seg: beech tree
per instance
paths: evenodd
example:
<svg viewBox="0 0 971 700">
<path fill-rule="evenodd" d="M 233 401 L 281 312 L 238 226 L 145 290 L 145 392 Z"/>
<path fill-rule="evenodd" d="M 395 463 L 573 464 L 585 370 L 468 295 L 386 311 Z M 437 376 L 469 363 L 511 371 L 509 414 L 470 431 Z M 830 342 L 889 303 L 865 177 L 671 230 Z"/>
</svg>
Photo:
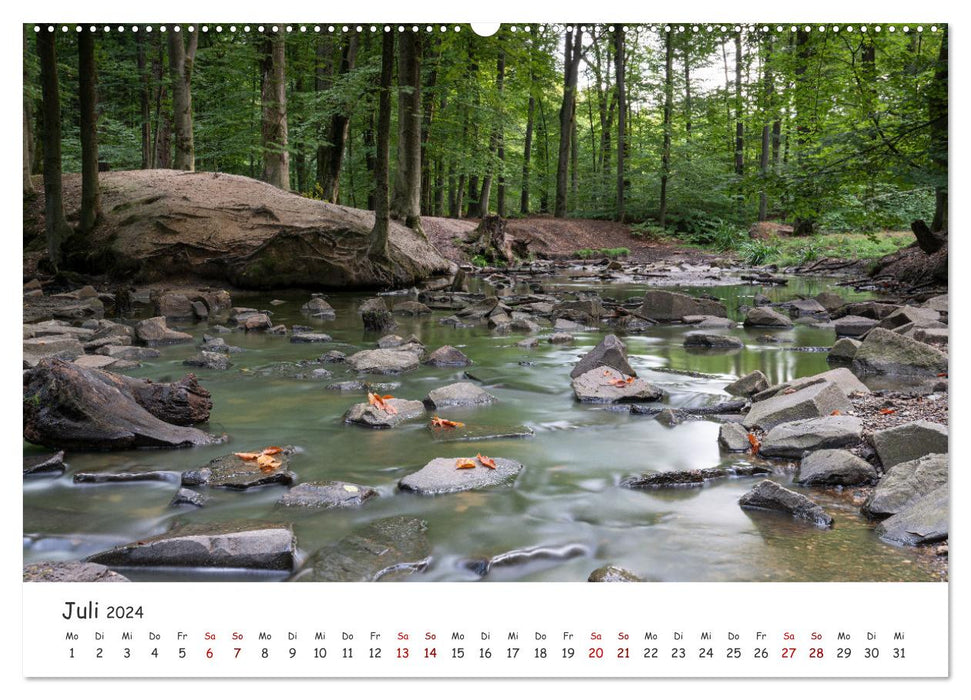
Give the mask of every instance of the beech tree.
<svg viewBox="0 0 971 700">
<path fill-rule="evenodd" d="M 286 89 L 286 60 L 285 29 L 280 27 L 274 30 L 269 29 L 264 33 L 261 50 L 261 95 L 262 115 L 261 126 L 263 161 L 262 179 L 270 184 L 287 191 L 290 186 L 290 169 L 289 164 Z"/>
<path fill-rule="evenodd" d="M 78 230 L 83 233 L 88 233 L 95 225 L 100 215 L 99 164 L 98 150 L 96 73 L 94 54 L 94 39 L 91 31 L 83 31 L 78 36 L 79 66 L 79 93 L 80 133 L 82 164 L 82 189 L 81 206 Z"/>
<path fill-rule="evenodd" d="M 61 121 L 55 33 L 43 26 L 37 36 L 37 48 L 40 61 L 40 74 L 42 93 L 42 111 L 43 127 L 42 131 L 45 210 L 45 228 L 48 256 L 54 270 L 58 270 L 62 261 L 62 245 L 71 232 L 64 215 L 62 193 Z"/>
<path fill-rule="evenodd" d="M 553 216 L 562 217 L 567 214 L 567 199 L 568 173 L 575 126 L 576 98 L 579 65 L 582 55 L 582 28 L 570 26 L 566 31 L 564 46 L 564 65 L 563 96 L 559 116 L 560 131 L 556 181 L 556 193 Z"/>
<path fill-rule="evenodd" d="M 406 31 L 401 33 L 398 56 L 398 137 L 397 164 L 391 208 L 391 217 L 402 221 L 405 225 L 421 233 L 420 205 L 421 201 L 421 124 L 422 120 L 421 97 L 421 60 L 420 39 L 417 32 Z"/>
<path fill-rule="evenodd" d="M 339 197 L 341 173 L 348 139 L 351 117 L 349 101 L 343 101 L 330 118 L 324 138 L 317 151 L 317 181 L 321 189 L 321 198 L 325 201 L 337 203 Z M 337 76 L 345 76 L 354 70 L 358 48 L 358 35 L 352 34 L 342 42 L 335 42 L 334 53 L 335 72 Z"/>
<path fill-rule="evenodd" d="M 389 188 L 391 113 L 391 94 L 394 65 L 394 51 L 395 39 L 392 31 L 385 31 L 382 38 L 381 66 L 378 92 L 379 96 L 376 152 L 375 157 L 375 209 L 375 219 L 370 238 L 368 257 L 378 262 L 388 261 L 388 242 L 390 223 Z"/>
<path fill-rule="evenodd" d="M 169 69 L 171 74 L 175 154 L 173 167 L 178 170 L 195 171 L 195 153 L 193 131 L 192 96 L 191 86 L 193 69 L 198 45 L 198 33 L 193 26 L 193 31 L 188 31 L 188 44 L 182 39 L 187 30 L 181 29 L 177 24 L 168 28 Z"/>
</svg>

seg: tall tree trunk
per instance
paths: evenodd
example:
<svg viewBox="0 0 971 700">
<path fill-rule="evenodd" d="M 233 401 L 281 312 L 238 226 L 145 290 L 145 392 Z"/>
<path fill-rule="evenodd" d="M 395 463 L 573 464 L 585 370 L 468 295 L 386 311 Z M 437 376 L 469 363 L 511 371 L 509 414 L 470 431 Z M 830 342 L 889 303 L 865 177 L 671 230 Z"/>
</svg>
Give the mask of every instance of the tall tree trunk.
<svg viewBox="0 0 971 700">
<path fill-rule="evenodd" d="M 191 80 L 195 57 L 198 45 L 198 31 L 190 32 L 187 46 L 182 37 L 184 31 L 175 32 L 171 26 L 168 31 L 169 63 L 172 83 L 173 105 L 173 116 L 175 149 L 174 168 L 178 170 L 195 171 L 195 164 L 191 86 Z"/>
<path fill-rule="evenodd" d="M 78 36 L 78 61 L 81 157 L 82 193 L 78 230 L 83 233 L 91 232 L 100 216 L 100 198 L 98 165 L 97 115 L 96 70 L 94 55 L 94 36 L 89 32 L 80 32 Z"/>
<path fill-rule="evenodd" d="M 568 177 L 575 120 L 576 93 L 579 61 L 581 57 L 582 29 L 577 25 L 566 31 L 564 54 L 564 93 L 559 115 L 560 131 L 556 181 L 556 194 L 554 208 L 554 217 L 565 217 L 567 210 Z"/>
<path fill-rule="evenodd" d="M 529 213 L 530 203 L 530 177 L 535 104 L 535 98 L 531 89 L 528 101 L 527 112 L 527 122 L 524 142 L 521 191 L 520 204 L 520 213 L 525 215 Z M 532 85 L 533 79 L 533 74 L 531 69 L 530 78 L 530 85 Z"/>
<path fill-rule="evenodd" d="M 664 94 L 662 160 L 659 209 L 659 224 L 662 228 L 666 225 L 667 213 L 667 189 L 670 167 L 671 133 L 673 93 L 672 67 L 673 61 L 672 31 L 667 31 L 665 35 L 665 71 Z"/>
<path fill-rule="evenodd" d="M 33 125 L 33 116 L 30 102 L 24 90 L 22 97 L 23 121 L 23 196 L 34 196 L 36 192 L 31 176 L 33 170 L 34 148 Z M 28 62 L 23 60 L 23 86 L 28 85 Z M 25 55 L 27 50 L 28 39 L 25 33 L 23 37 Z"/>
<path fill-rule="evenodd" d="M 626 62 L 624 28 L 619 25 L 615 27 L 614 38 L 615 81 L 618 106 L 617 174 L 616 191 L 616 217 L 618 221 L 624 222 L 626 214 L 626 183 L 625 162 L 626 134 L 626 108 L 627 102 L 625 84 L 625 78 Z"/>
<path fill-rule="evenodd" d="M 162 35 L 156 34 L 153 38 L 153 44 L 152 79 L 155 86 L 154 99 L 154 131 L 152 139 L 150 168 L 168 168 L 170 163 L 170 155 L 169 122 L 167 113 L 163 113 L 162 108 L 165 97 L 166 84 L 163 79 L 164 73 L 165 48 L 162 43 Z"/>
<path fill-rule="evenodd" d="M 735 35 L 735 123 L 735 153 L 734 162 L 736 175 L 740 178 L 744 175 L 744 130 L 742 92 L 742 41 L 741 30 Z"/>
<path fill-rule="evenodd" d="M 416 32 L 407 31 L 401 34 L 398 59 L 398 158 L 391 209 L 392 218 L 399 219 L 408 227 L 422 234 L 420 211 L 421 191 L 421 61 L 420 38 Z"/>
<path fill-rule="evenodd" d="M 389 260 L 388 242 L 390 225 L 389 184 L 391 125 L 391 94 L 394 63 L 394 50 L 395 36 L 393 32 L 384 32 L 382 36 L 381 67 L 379 87 L 379 96 L 376 152 L 374 177 L 375 181 L 375 219 L 370 238 L 368 257 L 377 261 L 382 262 Z"/>
<path fill-rule="evenodd" d="M 337 203 L 339 198 L 340 177 L 349 133 L 350 119 L 350 100 L 341 104 L 337 111 L 331 116 L 325 136 L 326 143 L 322 143 L 318 150 L 318 164 L 319 182 L 322 192 L 322 200 Z M 337 73 L 342 76 L 354 71 L 358 46 L 358 36 L 355 32 L 349 36 L 341 49 Z"/>
<path fill-rule="evenodd" d="M 683 48 L 683 68 L 685 88 L 685 100 L 684 104 L 685 112 L 685 120 L 686 140 L 690 146 L 692 135 L 692 101 L 691 84 L 690 61 L 690 47 L 688 38 L 685 36 Z"/>
<path fill-rule="evenodd" d="M 286 60 L 285 29 L 280 27 L 278 31 L 267 30 L 262 40 L 262 49 L 261 72 L 262 77 L 261 90 L 262 117 L 261 124 L 261 145 L 263 153 L 263 170 L 261 179 L 281 189 L 289 190 L 290 186 L 286 92 Z"/>
<path fill-rule="evenodd" d="M 928 98 L 928 110 L 931 123 L 931 157 L 939 182 L 935 188 L 935 211 L 931 228 L 933 232 L 948 231 L 948 189 L 947 185 L 948 167 L 948 26 L 945 24 L 933 81 L 933 85 Z"/>
<path fill-rule="evenodd" d="M 497 182 L 497 215 L 504 218 L 506 214 L 506 185 L 505 174 L 504 113 L 504 88 L 505 66 L 505 51 L 500 43 L 499 50 L 499 55 L 497 59 L 497 87 L 499 98 L 499 111 L 496 128 L 497 140 L 497 165 L 498 169 Z"/>
<path fill-rule="evenodd" d="M 491 190 L 493 178 L 494 159 L 503 160 L 504 155 L 500 155 L 502 147 L 502 116 L 499 114 L 494 116 L 495 122 L 490 134 L 489 153 L 489 163 L 483 177 L 479 197 L 479 215 L 485 217 L 490 212 Z M 501 111 L 505 70 L 505 53 L 500 45 L 497 60 L 497 90 L 499 97 L 498 103 Z"/>
<path fill-rule="evenodd" d="M 441 44 L 438 36 L 433 36 L 431 40 L 422 46 L 425 51 L 432 68 L 426 72 L 426 80 L 423 89 L 427 99 L 423 100 L 423 110 L 421 128 L 421 212 L 429 215 L 433 213 L 435 191 L 433 187 L 433 172 L 434 160 L 428 155 L 432 122 L 435 118 L 435 101 L 433 97 L 437 82 L 441 51 Z"/>
<path fill-rule="evenodd" d="M 772 37 L 770 33 L 765 39 L 765 59 L 763 63 L 763 88 L 764 110 L 760 158 L 760 169 L 762 179 L 759 204 L 758 221 L 766 221 L 768 217 L 768 183 L 771 142 L 771 121 L 775 114 L 774 83 L 772 69 Z"/>
<path fill-rule="evenodd" d="M 141 121 L 141 169 L 147 169 L 152 167 L 152 135 L 151 112 L 151 92 L 150 71 L 148 71 L 146 45 L 147 40 L 144 33 L 139 32 L 136 36 L 137 58 L 137 67 L 140 83 L 140 94 L 139 98 Z"/>
<path fill-rule="evenodd" d="M 54 270 L 58 270 L 62 261 L 62 245 L 71 232 L 64 215 L 62 195 L 61 122 L 55 41 L 55 33 L 42 31 L 37 34 L 37 46 L 40 62 L 40 72 L 41 76 L 43 129 L 42 137 L 44 156 L 45 227 L 49 259 Z"/>
<path fill-rule="evenodd" d="M 795 189 L 796 214 L 793 226 L 794 235 L 811 235 L 815 229 L 815 199 L 814 186 L 808 174 L 808 153 L 813 131 L 811 112 L 812 98 L 806 76 L 812 53 L 810 33 L 800 28 L 796 33 L 795 100 L 797 150 L 796 155 L 799 180 Z"/>
</svg>

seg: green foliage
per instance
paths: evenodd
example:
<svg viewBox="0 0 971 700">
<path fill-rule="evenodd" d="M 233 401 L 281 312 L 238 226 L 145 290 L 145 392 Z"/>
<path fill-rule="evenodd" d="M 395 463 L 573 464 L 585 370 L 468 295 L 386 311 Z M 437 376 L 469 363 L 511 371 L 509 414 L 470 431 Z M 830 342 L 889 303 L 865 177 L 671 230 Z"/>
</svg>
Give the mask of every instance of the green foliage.
<svg viewBox="0 0 971 700">
<path fill-rule="evenodd" d="M 602 257 L 613 259 L 623 258 L 630 255 L 630 249 L 625 247 L 618 248 L 582 249 L 575 251 L 573 257 L 586 260 L 587 259 Z"/>
<path fill-rule="evenodd" d="M 749 240 L 739 245 L 739 253 L 746 264 L 754 266 L 764 265 L 771 259 L 778 255 L 779 250 L 778 246 L 762 240 Z"/>
<path fill-rule="evenodd" d="M 471 258 L 471 264 L 477 267 L 486 267 L 490 264 L 488 259 L 484 255 L 478 254 Z"/>
</svg>

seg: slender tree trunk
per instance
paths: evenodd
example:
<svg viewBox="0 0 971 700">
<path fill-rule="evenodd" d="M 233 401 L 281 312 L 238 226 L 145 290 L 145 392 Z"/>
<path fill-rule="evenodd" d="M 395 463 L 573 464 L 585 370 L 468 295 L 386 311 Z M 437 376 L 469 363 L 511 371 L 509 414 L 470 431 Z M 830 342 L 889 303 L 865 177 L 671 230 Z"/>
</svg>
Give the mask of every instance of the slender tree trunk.
<svg viewBox="0 0 971 700">
<path fill-rule="evenodd" d="M 933 81 L 933 85 L 928 98 L 928 110 L 931 123 L 931 156 L 933 165 L 940 182 L 935 188 L 935 211 L 931 228 L 933 232 L 948 231 L 948 188 L 947 184 L 948 168 L 948 26 L 945 24 Z"/>
<path fill-rule="evenodd" d="M 544 104 L 541 98 L 539 102 L 540 112 L 540 124 L 543 135 L 543 152 L 544 150 L 542 187 L 540 193 L 540 213 L 549 213 L 549 191 L 550 169 L 550 140 L 548 124 L 546 118 Z"/>
<path fill-rule="evenodd" d="M 380 77 L 377 134 L 377 144 L 375 158 L 375 219 L 370 238 L 368 257 L 382 263 L 389 259 L 388 243 L 390 224 L 389 189 L 391 112 L 391 94 L 394 65 L 394 50 L 395 36 L 393 32 L 385 32 L 382 36 L 381 67 Z"/>
<path fill-rule="evenodd" d="M 683 68 L 685 88 L 685 100 L 684 104 L 685 110 L 685 120 L 686 140 L 690 146 L 692 135 L 692 100 L 691 85 L 690 62 L 690 53 L 688 40 L 686 36 L 683 48 L 683 59 L 684 63 Z"/>
<path fill-rule="evenodd" d="M 556 182 L 556 195 L 554 209 L 554 217 L 565 217 L 567 210 L 568 176 L 575 123 L 576 94 L 579 61 L 581 57 L 582 29 L 576 26 L 566 32 L 564 55 L 564 92 L 560 112 L 560 132 Z"/>
<path fill-rule="evenodd" d="M 625 162 L 626 134 L 626 112 L 627 102 L 625 84 L 625 75 L 626 65 L 624 27 L 618 25 L 615 29 L 614 38 L 615 81 L 618 105 L 617 173 L 616 192 L 616 217 L 618 221 L 623 222 L 626 216 L 626 183 Z"/>
<path fill-rule="evenodd" d="M 30 119 L 29 119 L 27 102 L 25 98 L 23 101 L 23 194 L 28 197 L 37 193 L 31 178 L 31 144 L 32 140 Z"/>
<path fill-rule="evenodd" d="M 178 170 L 195 171 L 195 164 L 191 85 L 191 79 L 198 42 L 198 31 L 190 32 L 187 47 L 182 37 L 185 30 L 176 33 L 171 26 L 168 32 L 169 64 L 172 82 L 173 106 L 173 122 L 175 129 L 175 149 L 174 168 Z"/>
<path fill-rule="evenodd" d="M 497 165 L 498 169 L 497 180 L 497 214 L 501 217 L 506 217 L 506 185 L 504 168 L 505 164 L 504 129 L 504 97 L 505 55 L 504 49 L 500 43 L 497 61 L 497 88 L 499 99 L 499 113 L 497 117 L 496 133 L 497 145 Z"/>
<path fill-rule="evenodd" d="M 815 198 L 814 185 L 808 175 L 808 151 L 813 132 L 812 121 L 812 98 L 806 75 L 812 54 L 809 32 L 801 29 L 796 32 L 795 102 L 796 118 L 796 155 L 799 181 L 797 185 L 795 195 L 796 214 L 793 227 L 795 235 L 811 235 L 815 229 Z"/>
<path fill-rule="evenodd" d="M 100 215 L 100 198 L 98 165 L 97 115 L 96 69 L 94 55 L 94 36 L 89 32 L 80 32 L 78 36 L 78 57 L 80 133 L 82 164 L 82 189 L 81 206 L 78 229 L 82 233 L 90 232 L 94 227 Z"/>
<path fill-rule="evenodd" d="M 325 139 L 326 143 L 322 143 L 318 150 L 318 162 L 319 182 L 322 192 L 322 200 L 337 203 L 339 199 L 340 179 L 349 133 L 350 121 L 350 103 L 344 103 L 331 117 L 327 129 Z M 349 74 L 355 67 L 358 44 L 358 34 L 351 34 L 340 50 L 339 66 L 336 72 L 341 76 Z"/>
<path fill-rule="evenodd" d="M 775 113 L 774 83 L 772 69 L 772 34 L 764 38 L 766 50 L 763 66 L 763 88 L 765 109 L 763 123 L 760 158 L 760 168 L 762 180 L 759 205 L 758 221 L 766 221 L 768 217 L 768 182 L 770 159 L 772 119 Z"/>
<path fill-rule="evenodd" d="M 421 194 L 421 61 L 420 38 L 417 33 L 408 31 L 401 34 L 398 61 L 398 158 L 391 209 L 391 217 L 399 219 L 407 226 L 422 234 L 420 210 Z"/>
<path fill-rule="evenodd" d="M 672 68 L 673 60 L 672 31 L 668 31 L 665 35 L 665 72 L 664 93 L 662 161 L 658 223 L 662 228 L 666 225 L 667 211 L 667 189 L 670 167 L 671 131 L 673 92 Z"/>
<path fill-rule="evenodd" d="M 432 214 L 435 193 L 433 186 L 433 171 L 434 161 L 428 154 L 432 123 L 435 118 L 435 101 L 433 97 L 438 78 L 438 70 L 441 53 L 440 42 L 437 36 L 433 36 L 431 40 L 422 46 L 425 51 L 432 68 L 426 72 L 426 79 L 423 91 L 427 98 L 422 103 L 423 112 L 421 126 L 421 212 L 425 214 Z"/>
<path fill-rule="evenodd" d="M 42 137 L 44 156 L 45 227 L 49 259 L 54 270 L 58 270 L 62 262 L 62 245 L 71 232 L 64 215 L 62 195 L 61 128 L 60 106 L 55 41 L 55 33 L 42 31 L 37 34 L 37 45 L 41 71 L 43 131 Z"/>
<path fill-rule="evenodd" d="M 137 57 L 137 67 L 140 83 L 141 144 L 141 169 L 147 169 L 152 167 L 152 135 L 151 112 L 151 93 L 150 72 L 147 65 L 146 35 L 140 32 L 136 35 Z"/>
<path fill-rule="evenodd" d="M 281 189 L 289 190 L 290 184 L 286 95 L 286 58 L 285 31 L 282 27 L 276 32 L 267 30 L 262 40 L 261 82 L 261 102 L 262 108 L 261 131 L 261 145 L 263 153 L 263 170 L 261 179 Z"/>
<path fill-rule="evenodd" d="M 534 125 L 535 99 L 531 89 L 528 101 L 527 112 L 527 122 L 524 142 L 522 176 L 520 204 L 520 213 L 525 215 L 529 213 L 530 203 L 530 178 L 533 132 Z M 530 78 L 530 85 L 532 85 L 533 79 L 533 74 L 531 69 Z"/>
<path fill-rule="evenodd" d="M 153 39 L 154 52 L 152 66 L 152 79 L 155 85 L 154 102 L 154 133 L 152 139 L 150 168 L 168 168 L 170 163 L 170 147 L 168 115 L 161 110 L 165 97 L 166 84 L 163 78 L 164 72 L 165 49 L 162 43 L 161 35 L 156 34 Z"/>
<path fill-rule="evenodd" d="M 742 39 L 741 32 L 738 32 L 735 37 L 735 119 L 735 153 L 734 162 L 736 175 L 740 178 L 744 175 L 744 130 L 742 92 Z"/>
</svg>

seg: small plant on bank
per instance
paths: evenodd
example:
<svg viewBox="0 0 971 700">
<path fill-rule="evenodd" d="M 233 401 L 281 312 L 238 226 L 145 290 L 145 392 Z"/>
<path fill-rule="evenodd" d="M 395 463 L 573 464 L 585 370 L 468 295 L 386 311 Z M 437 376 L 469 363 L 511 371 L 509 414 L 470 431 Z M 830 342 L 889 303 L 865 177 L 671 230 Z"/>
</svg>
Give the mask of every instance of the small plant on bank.
<svg viewBox="0 0 971 700">
<path fill-rule="evenodd" d="M 487 267 L 489 264 L 489 262 L 485 256 L 480 254 L 472 257 L 471 264 L 476 267 Z"/>
<path fill-rule="evenodd" d="M 746 264 L 754 266 L 763 265 L 769 260 L 775 257 L 779 252 L 779 247 L 762 240 L 750 240 L 743 243 L 739 248 L 739 253 Z"/>
</svg>

